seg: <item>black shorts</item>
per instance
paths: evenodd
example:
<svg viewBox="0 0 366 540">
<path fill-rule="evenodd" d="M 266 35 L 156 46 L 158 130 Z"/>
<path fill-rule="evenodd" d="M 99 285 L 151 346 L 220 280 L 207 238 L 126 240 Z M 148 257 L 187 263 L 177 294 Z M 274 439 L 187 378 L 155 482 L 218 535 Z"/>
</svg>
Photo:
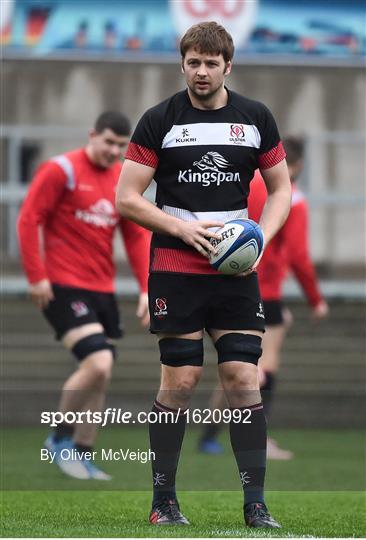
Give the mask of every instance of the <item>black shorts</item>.
<svg viewBox="0 0 366 540">
<path fill-rule="evenodd" d="M 266 326 L 282 325 L 284 321 L 283 314 L 283 303 L 279 300 L 273 300 L 269 301 L 263 301 L 265 316 L 265 322 Z"/>
<path fill-rule="evenodd" d="M 67 331 L 85 324 L 94 323 L 98 322 L 103 326 L 106 336 L 110 338 L 120 338 L 123 334 L 119 313 L 115 297 L 113 293 L 108 293 L 96 292 L 88 290 L 57 285 L 52 284 L 55 300 L 50 302 L 47 308 L 43 310 L 44 315 L 56 332 L 56 339 L 60 340 Z"/>
<path fill-rule="evenodd" d="M 253 273 L 245 277 L 225 276 L 212 276 L 153 273 L 149 278 L 149 291 L 150 329 L 151 333 L 170 333 L 185 334 L 205 329 L 244 330 L 255 330 L 264 331 L 264 313 L 258 286 L 257 274 Z"/>
</svg>

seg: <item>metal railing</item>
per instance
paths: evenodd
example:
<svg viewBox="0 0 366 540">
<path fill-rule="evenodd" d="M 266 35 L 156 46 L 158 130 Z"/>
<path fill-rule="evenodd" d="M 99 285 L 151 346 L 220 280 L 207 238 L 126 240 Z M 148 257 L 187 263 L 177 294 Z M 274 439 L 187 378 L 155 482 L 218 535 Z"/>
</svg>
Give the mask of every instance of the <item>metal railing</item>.
<svg viewBox="0 0 366 540">
<path fill-rule="evenodd" d="M 365 134 L 361 132 L 336 131 L 307 135 L 305 141 L 305 165 L 300 184 L 307 195 L 312 209 L 324 211 L 325 221 L 326 249 L 324 255 L 325 259 L 331 257 L 331 250 L 335 244 L 334 239 L 335 232 L 333 215 L 340 209 L 349 209 L 359 213 L 366 205 L 364 178 L 365 172 L 364 152 Z M 2 204 L 4 211 L 5 234 L 3 238 L 3 255 L 15 259 L 18 255 L 18 250 L 15 227 L 19 207 L 25 195 L 27 188 L 21 173 L 22 147 L 28 141 L 36 141 L 39 146 L 42 159 L 46 159 L 50 155 L 60 153 L 57 141 L 63 141 L 70 149 L 85 142 L 86 128 L 71 128 L 55 125 L 44 126 L 24 125 L 1 125 L 0 130 L 1 147 L 4 154 L 1 158 L 5 169 L 0 184 Z M 334 163 L 337 159 L 337 150 L 345 145 L 353 149 L 358 158 L 352 161 L 352 165 L 355 171 L 352 177 L 357 177 L 354 183 L 355 189 L 351 193 L 349 187 L 349 179 L 345 178 L 335 184 L 331 171 L 338 168 Z M 318 168 L 323 169 L 322 182 L 314 182 Z M 336 149 L 332 156 L 325 158 L 324 147 Z M 358 231 L 360 238 L 359 246 L 364 240 L 364 231 Z M 46 156 L 44 149 L 45 145 L 52 152 Z M 147 196 L 151 199 L 151 190 Z"/>
</svg>

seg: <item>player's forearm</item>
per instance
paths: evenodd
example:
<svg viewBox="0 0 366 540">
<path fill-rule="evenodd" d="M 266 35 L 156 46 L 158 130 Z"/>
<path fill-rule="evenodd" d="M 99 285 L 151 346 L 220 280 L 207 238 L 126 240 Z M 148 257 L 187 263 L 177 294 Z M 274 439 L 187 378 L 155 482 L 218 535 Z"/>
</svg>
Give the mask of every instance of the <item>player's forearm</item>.
<svg viewBox="0 0 366 540">
<path fill-rule="evenodd" d="M 261 216 L 260 225 L 264 233 L 265 245 L 267 245 L 273 237 L 279 230 L 285 222 L 290 210 L 291 200 L 291 192 L 286 186 L 282 189 L 278 189 L 273 194 L 269 194 Z"/>
<path fill-rule="evenodd" d="M 129 220 L 123 220 L 122 232 L 125 246 L 130 264 L 135 277 L 139 285 L 141 293 L 145 293 L 147 289 L 149 269 L 149 259 L 151 236 L 150 232 Z"/>
<path fill-rule="evenodd" d="M 319 284 L 315 269 L 310 258 L 306 258 L 306 253 L 303 258 L 296 261 L 290 261 L 290 268 L 301 287 L 310 305 L 314 307 L 322 301 L 323 299 L 320 291 Z"/>
<path fill-rule="evenodd" d="M 47 278 L 47 275 L 44 263 L 41 256 L 38 225 L 37 221 L 28 217 L 21 211 L 17 224 L 17 230 L 20 254 L 23 268 L 29 284 L 33 284 Z"/>
<path fill-rule="evenodd" d="M 116 202 L 116 206 L 121 215 L 154 232 L 178 236 L 179 227 L 181 220 L 165 213 L 139 194 L 131 194 L 122 198 L 118 198 Z"/>
</svg>

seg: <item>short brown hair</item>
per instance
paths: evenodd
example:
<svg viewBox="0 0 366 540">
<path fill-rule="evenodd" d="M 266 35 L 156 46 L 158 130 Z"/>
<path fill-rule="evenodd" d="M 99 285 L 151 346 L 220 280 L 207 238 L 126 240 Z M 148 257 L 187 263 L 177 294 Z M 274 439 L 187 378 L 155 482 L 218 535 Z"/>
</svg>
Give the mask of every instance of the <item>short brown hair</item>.
<svg viewBox="0 0 366 540">
<path fill-rule="evenodd" d="M 303 159 L 304 151 L 304 141 L 302 137 L 294 136 L 290 135 L 283 138 L 283 145 L 285 149 L 286 153 L 286 160 L 289 165 L 292 165 Z"/>
<path fill-rule="evenodd" d="M 217 55 L 221 54 L 226 62 L 231 61 L 234 54 L 234 47 L 233 40 L 230 34 L 226 31 L 224 27 L 211 20 L 210 22 L 202 22 L 190 27 L 180 41 L 180 51 L 183 58 L 184 58 L 188 49 L 193 48 L 202 54 L 203 53 Z"/>
<path fill-rule="evenodd" d="M 123 114 L 118 111 L 105 111 L 99 115 L 95 122 L 94 128 L 97 133 L 102 133 L 105 129 L 109 129 L 119 136 L 129 136 L 131 132 L 131 125 L 129 119 Z"/>
</svg>

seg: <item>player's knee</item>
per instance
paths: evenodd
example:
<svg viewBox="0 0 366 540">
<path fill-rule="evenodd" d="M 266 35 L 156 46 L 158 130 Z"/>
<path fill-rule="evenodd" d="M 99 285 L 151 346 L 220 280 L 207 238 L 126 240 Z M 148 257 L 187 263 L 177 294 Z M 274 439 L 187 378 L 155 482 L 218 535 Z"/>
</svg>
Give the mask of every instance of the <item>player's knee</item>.
<svg viewBox="0 0 366 540">
<path fill-rule="evenodd" d="M 199 380 L 200 375 L 197 373 L 187 373 L 176 381 L 176 389 L 178 393 L 188 398 L 196 386 Z"/>
<path fill-rule="evenodd" d="M 79 368 L 84 374 L 84 382 L 87 383 L 89 388 L 98 391 L 105 390 L 110 379 L 111 379 L 113 366 L 113 358 L 110 350 L 101 350 L 87 357 L 80 363 Z"/>
<path fill-rule="evenodd" d="M 216 342 L 215 345 L 218 355 L 218 363 L 221 364 L 226 362 L 237 361 L 257 365 L 258 361 L 262 354 L 261 342 L 262 338 L 256 335 L 230 332 L 220 337 Z"/>
<path fill-rule="evenodd" d="M 175 378 L 174 383 L 169 385 L 169 389 L 165 387 L 160 389 L 159 395 L 164 395 L 164 400 L 171 404 L 172 407 L 177 408 L 179 407 L 184 408 L 188 407 L 191 398 L 194 390 L 198 382 L 199 378 L 199 373 L 183 373 L 182 376 Z"/>
<path fill-rule="evenodd" d="M 111 351 L 107 350 L 102 350 L 96 354 L 93 358 L 90 358 L 90 371 L 92 372 L 94 380 L 102 386 L 107 383 L 110 379 L 112 374 L 113 362 L 113 357 Z"/>
<path fill-rule="evenodd" d="M 105 334 L 101 333 L 92 334 L 83 338 L 76 343 L 72 348 L 72 352 L 79 362 L 85 361 L 89 356 L 94 354 L 100 352 L 100 353 L 107 352 L 109 357 L 114 360 L 116 356 L 115 346 L 107 341 Z"/>
<path fill-rule="evenodd" d="M 159 340 L 160 358 L 162 364 L 173 367 L 192 366 L 200 367 L 203 363 L 203 340 L 198 338 L 198 340 L 178 338 L 163 338 Z"/>
<path fill-rule="evenodd" d="M 259 386 L 257 368 L 252 364 L 243 365 L 240 370 L 234 369 L 225 369 L 221 370 L 220 375 L 223 385 L 227 391 L 232 392 L 250 391 L 257 390 Z"/>
</svg>

